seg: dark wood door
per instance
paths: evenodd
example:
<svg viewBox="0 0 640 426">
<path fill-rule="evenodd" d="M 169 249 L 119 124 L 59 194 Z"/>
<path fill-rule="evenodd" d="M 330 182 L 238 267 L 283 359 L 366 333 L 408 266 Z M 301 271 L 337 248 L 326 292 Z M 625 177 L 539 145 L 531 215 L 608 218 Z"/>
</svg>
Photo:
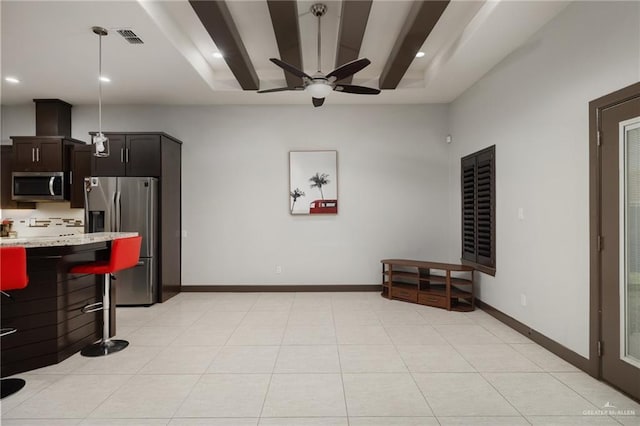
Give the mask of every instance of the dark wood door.
<svg viewBox="0 0 640 426">
<path fill-rule="evenodd" d="M 108 134 L 110 154 L 108 157 L 97 157 L 93 156 L 92 175 L 97 176 L 126 176 L 125 157 L 125 148 L 126 150 L 125 136 L 117 134 Z"/>
<path fill-rule="evenodd" d="M 36 149 L 38 144 L 32 141 L 26 140 L 14 141 L 13 146 L 13 171 L 22 171 L 26 172 L 31 171 L 36 171 L 37 167 L 36 158 Z"/>
<path fill-rule="evenodd" d="M 145 176 L 154 177 L 159 177 L 161 173 L 161 156 L 160 135 L 126 135 L 126 150 L 125 156 L 126 164 L 126 175 L 141 177 Z"/>
<path fill-rule="evenodd" d="M 70 178 L 71 182 L 70 199 L 70 208 L 84 208 L 85 202 L 84 198 L 85 192 L 84 178 L 91 176 L 91 167 L 93 146 L 89 145 L 80 145 L 78 146 L 74 146 L 71 155 L 71 167 Z"/>
<path fill-rule="evenodd" d="M 36 147 L 36 151 L 37 171 L 44 171 L 59 172 L 63 170 L 62 145 L 62 140 L 54 140 L 52 141 L 41 141 Z"/>
<path fill-rule="evenodd" d="M 601 217 L 601 331 L 602 351 L 601 366 L 602 378 L 636 398 L 640 398 L 640 84 L 633 95 L 601 110 L 600 132 L 601 150 L 601 199 L 600 203 Z"/>
</svg>

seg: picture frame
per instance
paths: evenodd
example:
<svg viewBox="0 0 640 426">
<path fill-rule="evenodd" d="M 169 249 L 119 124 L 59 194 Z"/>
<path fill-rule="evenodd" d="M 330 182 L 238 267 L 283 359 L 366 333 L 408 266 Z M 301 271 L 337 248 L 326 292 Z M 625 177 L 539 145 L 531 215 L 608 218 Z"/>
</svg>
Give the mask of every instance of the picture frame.
<svg viewBox="0 0 640 426">
<path fill-rule="evenodd" d="M 291 215 L 329 215 L 338 213 L 338 186 L 337 163 L 337 150 L 319 150 L 317 151 L 289 151 L 289 210 Z"/>
</svg>

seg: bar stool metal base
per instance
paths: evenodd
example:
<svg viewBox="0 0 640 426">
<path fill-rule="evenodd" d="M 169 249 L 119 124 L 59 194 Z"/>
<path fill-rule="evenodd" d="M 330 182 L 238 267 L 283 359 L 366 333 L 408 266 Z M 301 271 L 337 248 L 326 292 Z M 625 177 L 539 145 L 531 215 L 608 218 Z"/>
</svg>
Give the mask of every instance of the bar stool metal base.
<svg viewBox="0 0 640 426">
<path fill-rule="evenodd" d="M 105 356 L 122 350 L 128 346 L 130 342 L 123 340 L 110 340 L 106 341 L 102 341 L 89 345 L 82 349 L 81 355 L 87 357 L 94 357 Z"/>
<path fill-rule="evenodd" d="M 104 274 L 102 301 L 102 308 L 103 316 L 102 321 L 103 331 L 101 340 L 85 347 L 81 351 L 81 355 L 87 357 L 97 357 L 104 356 L 121 351 L 129 345 L 129 342 L 124 340 L 110 340 L 110 314 L 109 316 L 110 303 L 111 273 Z"/>
<path fill-rule="evenodd" d="M 17 378 L 10 378 L 6 379 L 2 379 L 0 382 L 0 400 L 15 393 L 22 389 L 26 384 L 25 380 Z"/>
</svg>

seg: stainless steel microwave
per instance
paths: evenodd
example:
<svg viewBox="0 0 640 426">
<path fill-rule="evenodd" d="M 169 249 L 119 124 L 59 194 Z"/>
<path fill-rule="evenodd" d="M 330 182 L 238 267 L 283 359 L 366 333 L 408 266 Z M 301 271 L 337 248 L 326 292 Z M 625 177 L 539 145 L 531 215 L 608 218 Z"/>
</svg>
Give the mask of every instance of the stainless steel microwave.
<svg viewBox="0 0 640 426">
<path fill-rule="evenodd" d="M 63 172 L 14 172 L 12 175 L 12 199 L 16 201 L 34 201 L 38 202 L 47 201 L 61 201 L 65 200 L 65 177 Z"/>
</svg>

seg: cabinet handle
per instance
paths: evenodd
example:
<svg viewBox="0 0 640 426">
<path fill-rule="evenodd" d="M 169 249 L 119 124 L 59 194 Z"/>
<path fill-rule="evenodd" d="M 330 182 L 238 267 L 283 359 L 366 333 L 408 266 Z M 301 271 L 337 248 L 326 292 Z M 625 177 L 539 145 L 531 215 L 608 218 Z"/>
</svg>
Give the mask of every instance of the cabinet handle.
<svg viewBox="0 0 640 426">
<path fill-rule="evenodd" d="M 69 183 L 70 185 L 73 184 L 73 173 L 71 170 L 69 173 Z"/>
<path fill-rule="evenodd" d="M 35 148 L 32 147 L 32 162 L 35 162 Z"/>
<path fill-rule="evenodd" d="M 40 162 L 40 153 L 39 155 L 40 149 L 38 148 L 36 148 L 36 161 L 39 162 Z"/>
<path fill-rule="evenodd" d="M 96 302 L 98 303 L 89 304 L 84 306 L 81 310 L 82 313 L 89 313 L 96 312 L 100 310 L 103 310 L 103 303 L 101 302 Z"/>
<path fill-rule="evenodd" d="M 124 148 L 121 148 L 121 163 L 124 163 L 125 162 L 124 157 Z"/>
<path fill-rule="evenodd" d="M 129 150 L 127 147 L 125 150 L 126 161 L 124 162 L 128 163 L 129 161 Z"/>
</svg>

